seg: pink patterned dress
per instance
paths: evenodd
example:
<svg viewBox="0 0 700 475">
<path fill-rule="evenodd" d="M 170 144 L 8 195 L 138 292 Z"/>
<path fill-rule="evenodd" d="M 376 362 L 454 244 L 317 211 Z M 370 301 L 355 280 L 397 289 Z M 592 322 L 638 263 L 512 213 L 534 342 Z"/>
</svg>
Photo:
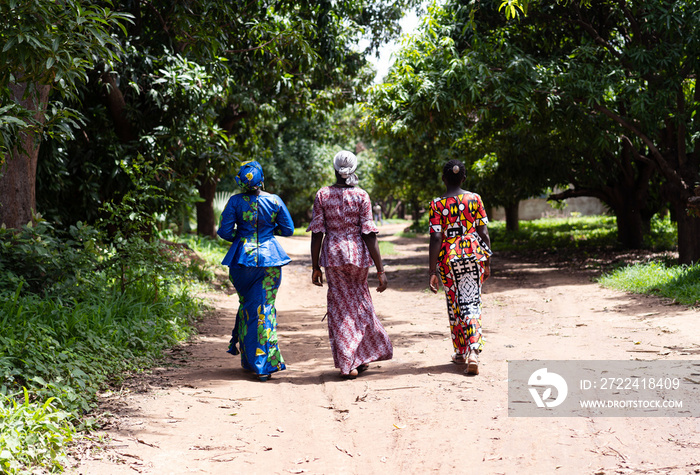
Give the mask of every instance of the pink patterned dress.
<svg viewBox="0 0 700 475">
<path fill-rule="evenodd" d="M 392 359 L 393 347 L 385 330 L 376 315 L 367 281 L 369 269 L 374 263 L 361 235 L 379 231 L 372 219 L 371 201 L 367 192 L 357 187 L 340 187 L 330 186 L 321 188 L 316 196 L 313 208 L 313 217 L 307 231 L 325 234 L 321 250 L 319 264 L 325 268 L 328 286 L 327 301 L 329 339 L 336 369 L 340 368 L 342 374 L 346 374 L 361 365 L 371 362 Z"/>
</svg>

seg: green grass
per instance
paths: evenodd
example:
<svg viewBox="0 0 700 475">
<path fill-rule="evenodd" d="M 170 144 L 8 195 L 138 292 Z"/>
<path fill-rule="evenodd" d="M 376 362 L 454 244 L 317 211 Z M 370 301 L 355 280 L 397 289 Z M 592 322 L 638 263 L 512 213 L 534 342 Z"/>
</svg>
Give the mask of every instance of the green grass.
<svg viewBox="0 0 700 475">
<path fill-rule="evenodd" d="M 73 440 L 76 431 L 70 420 L 70 414 L 57 408 L 57 401 L 51 397 L 44 403 L 32 402 L 28 391 L 25 389 L 21 398 L 10 398 L 0 394 L 0 432 L 2 439 L 0 446 L 0 473 L 22 473 L 25 467 L 41 467 L 47 472 L 61 471 L 67 460 L 63 452 L 63 447 Z M 27 471 L 24 473 L 39 473 Z"/>
<path fill-rule="evenodd" d="M 193 234 L 188 234 L 175 237 L 176 242 L 184 243 L 200 257 L 206 261 L 209 266 L 219 266 L 226 254 L 231 244 L 219 238 L 213 239 Z"/>
<path fill-rule="evenodd" d="M 48 416 L 54 412 L 68 415 L 60 421 L 77 422 L 94 408 L 97 391 L 109 382 L 117 382 L 125 371 L 139 371 L 152 365 L 161 355 L 161 351 L 187 339 L 194 331 L 194 322 L 201 313 L 201 304 L 190 296 L 187 287 L 160 288 L 158 292 L 135 286 L 124 294 L 103 292 L 87 299 L 68 301 L 55 297 L 16 293 L 0 295 L 0 325 L 3 330 L 0 339 L 0 394 L 5 397 L 0 412 L 0 473 L 21 473 L 28 463 L 46 468 L 61 464 L 62 451 L 52 445 L 58 440 L 69 441 L 66 432 L 73 432 L 69 424 L 59 423 Z M 16 445 L 17 433 L 36 441 L 29 449 Z M 15 403 L 24 394 L 25 403 Z"/>
<path fill-rule="evenodd" d="M 96 407 L 97 392 L 109 384 L 116 384 L 129 372 L 138 372 L 150 367 L 162 356 L 162 351 L 188 339 L 195 331 L 196 320 L 202 314 L 203 304 L 193 293 L 196 279 L 205 275 L 206 262 L 179 246 L 165 245 L 158 240 L 147 242 L 134 237 L 112 243 L 98 239 L 98 233 L 88 226 L 72 227 L 69 235 L 55 232 L 51 226 L 41 223 L 17 232 L 0 230 L 0 396 L 0 474 L 19 474 L 55 472 L 65 468 L 65 444 L 92 424 L 86 416 Z"/>
<path fill-rule="evenodd" d="M 614 216 L 583 216 L 567 218 L 549 218 L 527 221 L 520 221 L 518 231 L 514 232 L 506 230 L 504 221 L 492 221 L 488 226 L 492 246 L 495 250 L 508 251 L 542 250 L 555 249 L 618 249 L 616 220 Z M 645 238 L 645 247 L 657 250 L 669 250 L 675 248 L 676 238 L 676 232 L 675 227 L 668 217 L 662 218 L 653 218 L 650 232 Z"/>
<path fill-rule="evenodd" d="M 392 255 L 396 255 L 399 253 L 395 250 L 395 246 L 393 242 L 383 241 L 379 240 L 378 243 L 379 245 L 379 249 L 382 256 Z"/>
<path fill-rule="evenodd" d="M 506 230 L 504 221 L 497 221 L 489 223 L 488 227 L 493 248 L 502 251 L 514 251 L 550 249 L 609 248 L 616 247 L 616 226 L 614 217 L 602 216 L 552 219 L 550 218 L 519 222 L 519 231 L 513 232 Z"/>
<path fill-rule="evenodd" d="M 671 266 L 658 262 L 649 262 L 630 265 L 616 270 L 601 277 L 598 282 L 604 286 L 629 292 L 655 295 L 671 299 L 683 305 L 694 306 L 700 305 L 700 263 L 693 266 Z"/>
</svg>

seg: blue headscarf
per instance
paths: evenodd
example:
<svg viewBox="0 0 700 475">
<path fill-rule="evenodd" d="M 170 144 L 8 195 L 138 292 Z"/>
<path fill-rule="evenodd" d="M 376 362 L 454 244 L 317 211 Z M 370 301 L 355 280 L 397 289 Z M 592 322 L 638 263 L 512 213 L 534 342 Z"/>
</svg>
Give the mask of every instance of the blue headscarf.
<svg viewBox="0 0 700 475">
<path fill-rule="evenodd" d="M 256 161 L 244 162 L 239 172 L 235 179 L 239 187 L 246 191 L 252 191 L 261 187 L 264 181 L 264 176 L 262 167 L 259 162 Z"/>
</svg>

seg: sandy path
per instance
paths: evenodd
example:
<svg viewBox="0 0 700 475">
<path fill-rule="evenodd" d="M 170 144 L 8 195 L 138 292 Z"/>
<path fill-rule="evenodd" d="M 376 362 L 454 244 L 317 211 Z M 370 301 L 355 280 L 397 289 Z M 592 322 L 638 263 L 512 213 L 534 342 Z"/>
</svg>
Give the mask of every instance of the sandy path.
<svg viewBox="0 0 700 475">
<path fill-rule="evenodd" d="M 102 434 L 109 438 L 106 451 L 83 452 L 74 474 L 289 473 L 329 474 L 346 473 L 570 473 L 601 474 L 626 473 L 700 473 L 700 420 L 691 418 L 514 418 L 507 415 L 507 359 L 694 359 L 700 352 L 700 313 L 653 299 L 602 289 L 592 282 L 589 275 L 503 258 L 494 258 L 494 275 L 485 286 L 483 323 L 486 343 L 479 377 L 467 377 L 450 360 L 451 348 L 443 293 L 433 295 L 427 291 L 427 241 L 418 239 L 402 239 L 391 235 L 397 227 L 384 226 L 379 239 L 394 241 L 398 255 L 384 256 L 390 288 L 381 295 L 372 290 L 375 306 L 394 343 L 394 360 L 377 364 L 355 381 L 341 380 L 333 366 L 325 321 L 325 290 L 310 285 L 309 239 L 297 237 L 282 239 L 294 262 L 285 268 L 278 300 L 280 344 L 288 369 L 262 384 L 241 369 L 239 359 L 224 353 L 237 308 L 237 297 L 220 292 L 208 296 L 215 309 L 194 342 L 172 353 L 176 364 L 128 382 L 121 393 L 105 394 L 103 405 L 115 414 Z"/>
</svg>

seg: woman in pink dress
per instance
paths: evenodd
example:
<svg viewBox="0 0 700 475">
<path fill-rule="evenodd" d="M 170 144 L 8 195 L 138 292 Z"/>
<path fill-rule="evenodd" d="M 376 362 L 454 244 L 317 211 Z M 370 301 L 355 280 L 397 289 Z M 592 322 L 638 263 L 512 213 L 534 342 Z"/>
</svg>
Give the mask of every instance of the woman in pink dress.
<svg viewBox="0 0 700 475">
<path fill-rule="evenodd" d="M 317 193 L 314 203 L 312 220 L 307 230 L 312 232 L 311 251 L 313 272 L 312 283 L 322 287 L 323 277 L 321 266 L 325 268 L 328 286 L 327 301 L 327 310 L 329 337 L 335 365 L 340 371 L 342 377 L 353 379 L 368 368 L 370 362 L 392 359 L 393 347 L 385 330 L 378 319 L 374 309 L 367 280 L 370 266 L 375 265 L 379 284 L 376 290 L 381 293 L 388 287 L 376 236 L 378 229 L 372 219 L 372 207 L 368 193 L 355 185 L 359 182 L 356 175 L 357 159 L 350 151 L 338 152 L 333 161 L 337 180 L 335 184 L 321 188 Z"/>
</svg>

